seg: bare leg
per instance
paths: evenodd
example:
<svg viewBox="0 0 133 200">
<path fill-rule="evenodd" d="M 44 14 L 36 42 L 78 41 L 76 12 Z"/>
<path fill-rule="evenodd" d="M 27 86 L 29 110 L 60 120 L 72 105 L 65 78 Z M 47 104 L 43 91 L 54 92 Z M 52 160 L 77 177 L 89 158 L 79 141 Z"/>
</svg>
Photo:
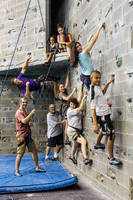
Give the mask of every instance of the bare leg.
<svg viewBox="0 0 133 200">
<path fill-rule="evenodd" d="M 38 169 L 39 168 L 38 163 L 38 155 L 36 150 L 32 152 L 32 159 L 34 160 L 35 168 Z"/>
<path fill-rule="evenodd" d="M 107 145 L 109 156 L 109 158 L 112 158 L 113 156 L 113 149 L 115 137 L 114 133 L 112 136 L 112 140 L 111 141 L 109 136 L 108 138 Z"/>
<path fill-rule="evenodd" d="M 70 45 L 66 45 L 67 51 L 69 58 L 71 55 L 71 46 Z"/>
<path fill-rule="evenodd" d="M 46 149 L 46 156 L 48 157 L 51 150 L 51 147 L 47 146 Z"/>
<path fill-rule="evenodd" d="M 102 132 L 101 131 L 98 133 L 97 142 L 96 140 L 96 145 L 100 145 L 101 140 L 103 136 Z"/>
<path fill-rule="evenodd" d="M 73 141 L 72 149 L 71 154 L 72 157 L 75 157 L 75 154 L 79 145 L 76 141 Z"/>
<path fill-rule="evenodd" d="M 86 150 L 86 141 L 84 137 L 82 136 L 81 136 L 77 138 L 76 142 L 77 142 L 81 144 L 81 148 L 83 155 L 84 159 L 88 158 L 87 157 Z"/>
<path fill-rule="evenodd" d="M 63 147 L 63 145 L 59 145 L 58 147 L 57 145 L 55 152 L 58 154 Z"/>
<path fill-rule="evenodd" d="M 15 169 L 17 171 L 19 171 L 19 168 L 21 160 L 23 156 L 23 154 L 18 154 L 16 158 Z"/>
</svg>

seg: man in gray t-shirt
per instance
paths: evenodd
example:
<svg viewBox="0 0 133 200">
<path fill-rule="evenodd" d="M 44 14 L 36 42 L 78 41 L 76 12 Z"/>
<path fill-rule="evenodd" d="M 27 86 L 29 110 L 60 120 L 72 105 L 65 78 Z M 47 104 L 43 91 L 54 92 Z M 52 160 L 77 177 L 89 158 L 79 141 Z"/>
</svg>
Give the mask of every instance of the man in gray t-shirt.
<svg viewBox="0 0 133 200">
<path fill-rule="evenodd" d="M 60 125 L 65 123 L 65 120 L 61 121 L 59 121 L 59 114 L 60 114 L 57 110 L 56 112 L 55 106 L 54 104 L 50 104 L 49 107 L 49 113 L 47 115 L 47 133 L 48 141 L 48 145 L 46 149 L 46 161 L 50 161 L 49 156 L 49 152 L 50 154 L 51 147 L 56 147 L 56 149 L 54 153 L 54 157 L 53 160 L 57 160 L 58 159 L 58 155 L 60 151 L 63 146 L 63 135 L 62 130 L 60 126 Z"/>
</svg>

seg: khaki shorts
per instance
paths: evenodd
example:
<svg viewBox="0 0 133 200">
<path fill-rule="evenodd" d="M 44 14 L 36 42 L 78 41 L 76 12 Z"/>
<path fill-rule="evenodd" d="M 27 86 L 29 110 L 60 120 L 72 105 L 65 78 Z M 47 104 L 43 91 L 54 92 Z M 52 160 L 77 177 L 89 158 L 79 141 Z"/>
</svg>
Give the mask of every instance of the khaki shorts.
<svg viewBox="0 0 133 200">
<path fill-rule="evenodd" d="M 76 131 L 67 131 L 67 134 L 69 138 L 69 141 L 74 141 L 78 138 L 76 137 L 79 137 Z"/>
<path fill-rule="evenodd" d="M 24 154 L 25 153 L 26 145 L 27 147 L 29 152 L 33 152 L 37 151 L 36 145 L 35 144 L 32 138 L 31 139 L 29 143 L 30 144 L 26 144 L 26 142 L 25 137 L 20 137 L 22 136 L 18 137 L 17 138 L 17 146 L 18 144 L 17 150 L 17 154 Z"/>
</svg>

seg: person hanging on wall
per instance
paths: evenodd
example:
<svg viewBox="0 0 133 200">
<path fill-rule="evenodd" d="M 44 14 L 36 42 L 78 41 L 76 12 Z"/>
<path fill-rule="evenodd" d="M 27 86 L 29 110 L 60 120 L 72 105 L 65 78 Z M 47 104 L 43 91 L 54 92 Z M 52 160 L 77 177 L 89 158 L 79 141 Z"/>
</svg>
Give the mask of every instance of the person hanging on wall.
<svg viewBox="0 0 133 200">
<path fill-rule="evenodd" d="M 69 101 L 69 107 L 67 111 L 67 135 L 72 143 L 72 149 L 71 154 L 69 158 L 75 164 L 77 164 L 77 159 L 76 161 L 75 155 L 77 151 L 79 144 L 81 144 L 81 149 L 83 156 L 83 161 L 85 165 L 92 164 L 92 160 L 87 157 L 87 150 L 86 146 L 87 142 L 84 136 L 82 126 L 82 121 L 81 121 L 84 108 L 84 102 L 87 96 L 88 95 L 84 95 L 83 99 L 81 100 L 82 97 L 81 96 L 77 98 L 71 98 Z M 78 104 L 80 103 L 80 105 Z"/>
<path fill-rule="evenodd" d="M 41 81 L 42 83 L 45 79 L 45 77 L 46 76 L 42 75 L 37 79 L 29 79 L 24 76 L 24 74 L 26 71 L 26 69 L 31 58 L 32 57 L 28 56 L 22 68 L 21 72 L 18 76 L 17 78 L 13 78 L 11 81 L 12 84 L 17 85 L 18 88 L 23 95 L 27 98 L 31 97 L 30 96 L 30 92 L 33 91 L 41 90 L 42 84 L 41 86 Z"/>
<path fill-rule="evenodd" d="M 56 41 L 54 36 L 51 36 L 50 39 L 49 50 L 46 54 L 47 63 L 46 61 L 45 64 L 45 65 L 49 65 L 51 62 L 52 58 L 54 54 L 58 53 L 58 45 Z"/>
<path fill-rule="evenodd" d="M 68 55 L 70 58 L 71 54 L 71 49 L 72 39 L 72 35 L 70 33 L 66 33 L 65 30 L 64 30 L 62 25 L 60 24 L 57 25 L 57 30 L 59 34 L 57 36 L 57 41 L 59 44 L 59 48 L 60 52 L 64 52 L 65 50 L 66 48 L 67 50 Z"/>
<path fill-rule="evenodd" d="M 63 147 L 63 136 L 62 127 L 61 129 L 60 125 L 65 124 L 66 120 L 59 121 L 59 118 L 60 112 L 56 111 L 56 108 L 54 104 L 50 104 L 49 107 L 49 113 L 47 115 L 47 130 L 48 144 L 46 148 L 46 161 L 50 161 L 49 154 L 51 150 L 51 147 L 56 147 L 53 158 L 52 160 L 54 161 L 58 160 L 58 156 L 60 151 Z"/>
<path fill-rule="evenodd" d="M 75 58 L 75 65 L 79 62 L 81 68 L 81 72 L 82 71 L 80 76 L 80 80 L 84 83 L 88 90 L 90 90 L 90 86 L 91 82 L 90 79 L 90 75 L 91 73 L 94 69 L 90 55 L 90 52 L 93 46 L 97 40 L 100 32 L 102 28 L 105 28 L 105 23 L 102 23 L 99 28 L 98 31 L 97 31 L 89 45 L 90 46 L 88 46 L 83 50 L 82 46 L 79 42 L 75 42 L 75 48 L 74 48 L 76 60 Z"/>
<path fill-rule="evenodd" d="M 73 96 L 76 91 L 76 89 L 75 87 L 69 95 L 67 94 L 67 90 L 69 83 L 70 72 L 68 72 L 67 75 L 65 83 L 65 85 L 62 83 L 61 82 L 58 86 L 56 82 L 54 82 L 54 93 L 55 99 L 57 99 L 61 101 L 61 107 L 60 109 L 63 116 L 66 111 L 68 106 L 68 105 L 67 103 L 69 99 Z"/>
<path fill-rule="evenodd" d="M 91 78 L 90 76 L 91 82 L 91 90 L 90 94 L 91 102 L 91 112 L 93 120 L 93 128 L 95 133 L 98 134 L 97 140 L 95 145 L 94 146 L 95 149 L 104 149 L 105 147 L 105 145 L 101 143 L 101 140 L 103 136 L 103 133 L 105 133 L 108 135 L 108 139 L 107 144 L 109 156 L 109 164 L 113 165 L 117 165 L 121 164 L 121 162 L 115 158 L 114 159 L 113 148 L 114 144 L 115 136 L 114 130 L 112 122 L 110 118 L 111 112 L 111 110 L 108 104 L 107 103 L 106 97 L 104 95 L 106 92 L 109 85 L 114 81 L 114 77 L 111 78 L 104 87 L 105 88 L 101 89 L 101 76 L 100 72 L 95 70 L 91 74 Z M 99 127 L 98 125 L 99 123 Z"/>
<path fill-rule="evenodd" d="M 37 149 L 35 144 L 31 136 L 31 128 L 29 127 L 33 126 L 32 122 L 31 121 L 32 116 L 36 113 L 36 110 L 34 109 L 28 114 L 26 111 L 27 104 L 27 100 L 24 96 L 24 98 L 21 98 L 19 102 L 20 104 L 20 106 L 15 115 L 16 121 L 16 128 L 17 146 L 17 154 L 15 168 L 15 175 L 17 176 L 21 176 L 23 175 L 19 172 L 19 168 L 21 160 L 25 152 L 26 147 L 26 145 L 30 153 L 31 151 L 32 153 L 32 157 L 34 161 L 35 167 L 35 171 L 38 172 L 47 172 L 39 168 L 38 163 L 38 158 Z"/>
</svg>

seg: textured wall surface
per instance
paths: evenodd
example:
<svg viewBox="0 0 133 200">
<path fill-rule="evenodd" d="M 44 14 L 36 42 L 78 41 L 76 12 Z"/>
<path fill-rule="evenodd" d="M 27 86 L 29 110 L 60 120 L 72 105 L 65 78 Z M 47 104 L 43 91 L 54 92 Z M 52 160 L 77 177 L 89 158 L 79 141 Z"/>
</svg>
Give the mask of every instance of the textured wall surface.
<svg viewBox="0 0 133 200">
<path fill-rule="evenodd" d="M 15 115 L 16 112 L 19 107 L 19 105 L 14 104 L 19 102 L 20 97 L 22 97 L 19 91 L 15 86 L 11 86 L 10 81 L 9 79 L 8 79 L 4 88 L 0 101 L 0 154 L 7 154 L 14 153 L 16 154 L 17 147 L 16 138 Z M 31 110 L 35 108 L 38 111 L 32 119 L 34 127 L 31 128 L 32 132 L 33 139 L 34 139 L 40 153 L 45 151 L 46 141 L 47 140 L 46 135 L 47 130 L 46 117 L 48 110 L 49 103 L 53 103 L 53 92 L 51 87 L 46 89 L 45 89 L 41 96 L 38 91 L 33 93 L 34 101 L 34 102 L 30 99 L 28 102 L 27 108 L 27 112 L 31 112 Z M 40 95 L 39 100 L 38 102 L 38 96 Z M 0 80 L 0 84 L 1 86 L 1 82 Z"/>
<path fill-rule="evenodd" d="M 133 94 L 132 90 L 133 80 L 133 9 L 133 2 L 130 0 L 114 0 L 110 1 L 104 0 L 64 0 L 64 4 L 57 16 L 59 21 L 65 18 L 60 16 L 64 13 L 66 19 L 65 21 L 69 31 L 72 33 L 74 39 L 81 42 L 84 48 L 88 44 L 100 25 L 100 23 L 105 21 L 106 25 L 106 29 L 101 31 L 99 38 L 91 52 L 91 56 L 95 67 L 101 71 L 102 75 L 102 86 L 109 79 L 112 74 L 115 74 L 115 82 L 108 88 L 107 96 L 112 100 L 112 118 L 114 122 L 116 137 L 114 148 L 115 157 L 121 160 L 123 164 L 121 167 L 109 166 L 107 156 L 108 158 L 107 148 L 103 151 L 93 149 L 96 140 L 96 136 L 93 132 L 93 127 L 91 119 L 89 101 L 89 93 L 86 102 L 86 111 L 84 115 L 84 124 L 85 136 L 88 142 L 88 152 L 93 161 L 92 167 L 84 166 L 80 147 L 77 158 L 78 164 L 75 168 L 88 176 L 91 180 L 113 199 L 128 200 L 133 200 L 133 122 Z M 0 15 L 0 36 L 1 40 L 0 47 L 0 62 L 1 70 L 8 66 L 12 55 L 15 44 L 24 16 L 28 2 L 25 0 L 1 0 L 0 3 L 1 10 Z M 42 24 L 36 0 L 32 0 L 26 23 L 18 46 L 16 55 L 12 67 L 19 67 L 23 62 L 26 56 L 27 52 L 32 52 L 32 59 L 34 64 L 43 62 L 45 45 L 46 38 L 42 29 Z M 18 90 L 13 87 L 7 82 L 6 87 L 0 100 L 0 153 L 16 153 L 16 145 L 15 132 L 14 115 L 17 108 L 11 101 L 19 99 L 19 95 Z M 48 110 L 48 104 L 53 101 L 53 97 L 51 89 L 45 91 L 46 96 L 42 97 L 38 105 L 38 111 L 34 121 L 35 125 L 33 129 L 33 134 L 40 151 L 44 149 L 45 144 L 46 122 L 46 114 Z M 81 83 L 79 80 L 80 72 L 80 68 L 78 65 L 76 69 L 71 69 L 71 79 L 70 90 L 74 87 L 80 88 Z M 45 9 L 49 5 L 49 0 L 40 0 L 45 22 L 47 21 L 47 31 L 49 28 L 49 16 Z M 72 166 L 72 162 L 68 159 L 71 150 L 71 146 L 66 146 L 64 150 L 64 161 Z M 29 110 L 35 107 L 31 101 L 29 103 Z M 103 142 L 106 142 L 106 138 L 103 136 Z M 37 92 L 34 96 L 38 96 Z"/>
<path fill-rule="evenodd" d="M 132 182 L 133 176 L 133 122 L 132 124 L 133 116 L 133 94 L 132 90 L 133 82 L 133 12 L 133 2 L 126 0 L 114 0 L 110 1 L 102 0 L 80 0 L 70 1 L 66 0 L 64 3 L 64 7 L 61 8 L 61 14 L 63 9 L 66 17 L 67 26 L 70 33 L 72 33 L 74 39 L 82 44 L 84 48 L 89 44 L 90 40 L 97 30 L 101 22 L 106 22 L 106 29 L 101 31 L 99 38 L 91 51 L 91 56 L 95 68 L 100 70 L 102 74 L 102 86 L 110 78 L 112 74 L 115 74 L 115 82 L 111 85 L 110 85 L 106 96 L 109 97 L 112 102 L 112 118 L 114 122 L 116 137 L 114 148 L 115 157 L 121 160 L 123 164 L 120 168 L 108 165 L 108 157 L 107 148 L 103 151 L 94 149 L 93 147 L 96 141 L 96 134 L 93 133 L 93 125 L 90 117 L 89 94 L 86 103 L 86 110 L 84 120 L 84 124 L 85 136 L 88 141 L 88 147 L 90 156 L 93 160 L 93 164 L 92 167 L 84 166 L 80 150 L 77 158 L 78 162 L 77 168 L 81 170 L 82 173 L 84 173 L 107 193 L 110 197 L 123 200 L 133 199 L 133 193 L 132 195 L 133 186 Z M 79 81 L 80 71 L 79 65 L 77 68 L 71 70 L 71 86 L 79 89 L 81 82 Z M 66 148 L 65 155 L 66 162 L 69 162 L 68 158 L 71 149 L 68 145 Z M 106 139 L 104 136 L 102 142 L 106 143 Z M 60 12 L 58 17 L 60 21 Z"/>
<path fill-rule="evenodd" d="M 46 12 L 46 8 L 49 2 L 50 1 L 40 0 L 40 4 L 43 17 L 44 23 L 46 26 L 44 28 L 41 18 L 39 7 L 36 0 L 31 0 L 30 6 L 28 11 L 22 32 L 16 51 L 16 54 L 13 62 L 11 68 L 16 68 L 21 66 L 28 52 L 32 52 L 32 61 L 33 65 L 41 63 L 44 59 L 44 53 L 46 46 L 46 28 L 47 30 L 47 34 L 49 33 L 49 29 L 46 23 L 46 17 L 48 21 L 49 20 L 49 16 Z M 24 0 L 18 1 L 20 0 L 1 0 L 0 3 L 1 10 L 0 15 L 0 36 L 1 40 L 0 49 L 0 62 L 1 70 L 6 69 L 10 62 L 16 43 L 22 24 L 23 21 L 25 16 L 29 1 Z"/>
</svg>

